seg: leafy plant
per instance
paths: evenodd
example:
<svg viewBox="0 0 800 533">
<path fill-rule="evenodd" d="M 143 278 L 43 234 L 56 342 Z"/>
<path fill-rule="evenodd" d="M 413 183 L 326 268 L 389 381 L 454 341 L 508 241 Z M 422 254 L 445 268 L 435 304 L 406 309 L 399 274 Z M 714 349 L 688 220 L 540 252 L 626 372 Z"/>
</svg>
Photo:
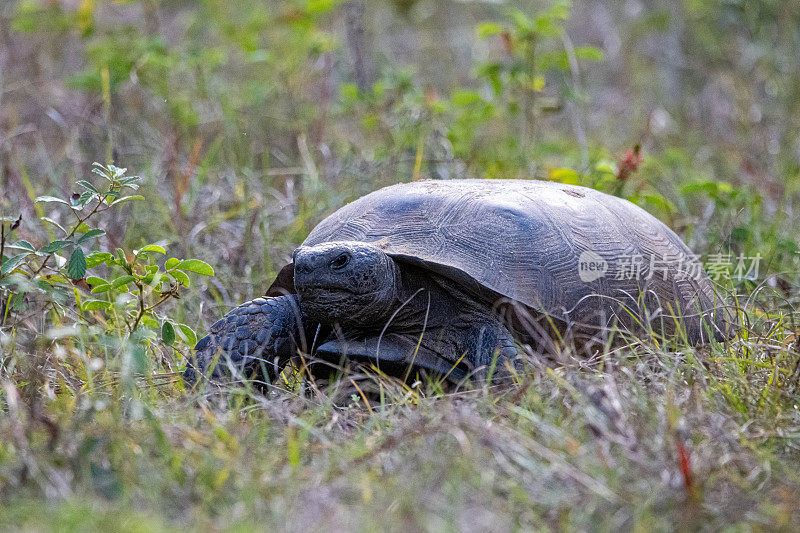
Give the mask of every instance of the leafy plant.
<svg viewBox="0 0 800 533">
<path fill-rule="evenodd" d="M 164 302 L 181 297 L 181 289 L 190 286 L 190 273 L 213 277 L 213 268 L 202 260 L 169 258 L 159 265 L 154 258 L 167 252 L 159 244 L 149 244 L 129 253 L 120 248 L 110 251 L 97 248 L 97 239 L 105 234 L 104 230 L 93 226 L 98 215 L 126 202 L 145 199 L 141 195 L 125 193 L 138 189 L 139 176 L 126 176 L 127 169 L 95 163 L 94 173 L 104 180 L 98 184 L 83 179 L 76 183 L 83 189 L 67 198 L 51 196 L 38 196 L 34 202 L 66 207 L 73 221 L 68 225 L 50 216 L 41 217 L 42 221 L 56 228 L 60 234 L 57 239 L 38 247 L 23 239 L 7 244 L 6 240 L 18 226 L 18 222 L 3 220 L 1 241 L 0 294 L 4 303 L 3 326 L 8 321 L 11 312 L 25 307 L 28 297 L 37 294 L 45 294 L 45 307 L 51 307 L 63 318 L 71 309 L 67 295 L 72 292 L 75 307 L 85 324 L 102 323 L 106 329 L 145 344 L 155 336 L 138 330 L 143 328 L 151 332 L 159 331 L 163 342 L 169 346 L 176 341 L 176 334 L 189 345 L 196 343 L 196 334 L 188 325 L 174 322 L 158 312 Z M 86 300 L 81 289 L 92 296 Z M 13 250 L 17 254 L 5 256 Z"/>
</svg>

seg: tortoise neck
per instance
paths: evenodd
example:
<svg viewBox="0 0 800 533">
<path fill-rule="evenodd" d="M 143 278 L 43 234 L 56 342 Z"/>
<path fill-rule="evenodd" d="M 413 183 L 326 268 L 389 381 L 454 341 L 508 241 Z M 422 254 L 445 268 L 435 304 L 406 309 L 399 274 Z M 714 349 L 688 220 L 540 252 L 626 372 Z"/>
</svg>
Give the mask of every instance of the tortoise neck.
<svg viewBox="0 0 800 533">
<path fill-rule="evenodd" d="M 398 269 L 397 297 L 393 311 L 392 327 L 414 326 L 419 327 L 425 322 L 429 328 L 459 323 L 475 313 L 481 313 L 484 309 L 476 301 L 465 294 L 459 285 L 424 268 L 412 265 L 404 265 Z"/>
</svg>

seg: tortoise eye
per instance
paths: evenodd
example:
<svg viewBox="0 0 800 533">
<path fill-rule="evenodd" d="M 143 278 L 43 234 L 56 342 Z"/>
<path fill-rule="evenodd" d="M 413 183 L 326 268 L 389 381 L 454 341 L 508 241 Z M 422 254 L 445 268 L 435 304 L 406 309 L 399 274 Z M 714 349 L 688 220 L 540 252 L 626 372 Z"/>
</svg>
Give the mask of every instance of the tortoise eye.
<svg viewBox="0 0 800 533">
<path fill-rule="evenodd" d="M 330 268 L 337 270 L 345 267 L 349 263 L 350 259 L 350 254 L 345 252 L 340 254 L 333 259 L 330 263 Z"/>
</svg>

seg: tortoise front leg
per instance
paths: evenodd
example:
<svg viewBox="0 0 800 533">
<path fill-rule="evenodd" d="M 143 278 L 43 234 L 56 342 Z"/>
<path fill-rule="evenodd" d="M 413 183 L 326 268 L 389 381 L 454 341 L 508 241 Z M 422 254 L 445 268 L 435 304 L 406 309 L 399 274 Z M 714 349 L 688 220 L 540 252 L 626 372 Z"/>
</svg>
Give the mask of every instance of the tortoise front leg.
<svg viewBox="0 0 800 533">
<path fill-rule="evenodd" d="M 297 354 L 298 349 L 307 350 L 306 344 L 309 324 L 303 320 L 297 297 L 293 294 L 279 297 L 262 297 L 239 305 L 210 327 L 210 333 L 196 344 L 194 356 L 187 366 L 183 376 L 187 385 L 194 385 L 201 374 L 213 378 L 219 378 L 228 372 L 234 375 L 240 375 L 264 367 L 271 381 L 278 374 L 291 357 Z"/>
</svg>

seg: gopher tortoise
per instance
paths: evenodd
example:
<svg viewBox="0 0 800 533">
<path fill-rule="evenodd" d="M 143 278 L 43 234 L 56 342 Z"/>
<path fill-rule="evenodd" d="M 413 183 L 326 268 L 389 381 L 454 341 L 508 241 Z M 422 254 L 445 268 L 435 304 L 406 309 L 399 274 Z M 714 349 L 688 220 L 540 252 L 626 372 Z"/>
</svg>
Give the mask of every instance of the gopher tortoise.
<svg viewBox="0 0 800 533">
<path fill-rule="evenodd" d="M 729 337 L 735 326 L 697 258 L 673 231 L 642 209 L 625 200 L 583 187 L 531 180 L 474 180 L 417 181 L 383 188 L 340 208 L 313 229 L 264 296 L 238 306 L 209 328 L 211 333 L 197 343 L 195 357 L 184 374 L 188 383 L 197 381 L 198 371 L 217 377 L 223 369 L 263 369 L 272 377 L 298 352 L 335 363 L 347 358 L 371 362 L 387 372 L 408 372 L 410 368 L 423 369 L 457 381 L 478 370 L 510 368 L 518 354 L 517 341 L 541 350 L 569 339 L 579 346 L 607 341 L 619 332 L 675 337 L 694 345 Z"/>
</svg>

